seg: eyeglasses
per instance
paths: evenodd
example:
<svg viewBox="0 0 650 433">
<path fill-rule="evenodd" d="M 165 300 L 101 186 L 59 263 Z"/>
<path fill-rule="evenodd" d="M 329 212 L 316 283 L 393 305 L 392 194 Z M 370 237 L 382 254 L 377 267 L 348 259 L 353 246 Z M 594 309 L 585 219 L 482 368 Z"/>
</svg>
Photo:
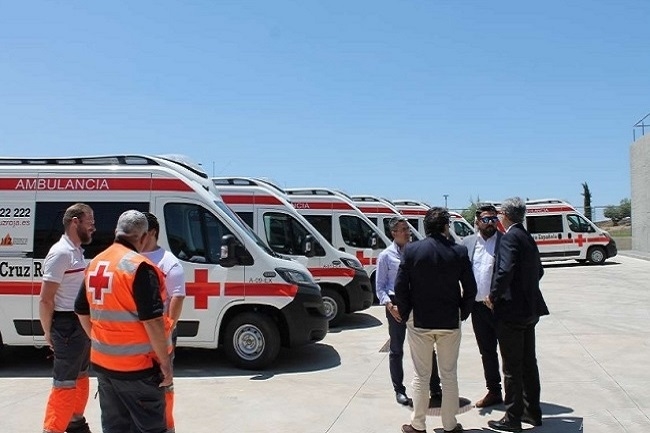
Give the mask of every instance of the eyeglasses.
<svg viewBox="0 0 650 433">
<path fill-rule="evenodd" d="M 497 223 L 499 220 L 500 219 L 496 216 L 488 216 L 484 217 L 482 217 L 481 216 L 480 221 L 485 224 L 493 223 Z"/>
</svg>

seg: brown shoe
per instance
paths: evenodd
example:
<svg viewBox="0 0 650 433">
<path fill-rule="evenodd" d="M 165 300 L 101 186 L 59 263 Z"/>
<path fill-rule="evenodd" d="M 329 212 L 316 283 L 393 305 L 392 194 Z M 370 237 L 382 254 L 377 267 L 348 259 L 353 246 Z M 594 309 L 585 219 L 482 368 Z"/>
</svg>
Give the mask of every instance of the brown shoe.
<svg viewBox="0 0 650 433">
<path fill-rule="evenodd" d="M 476 402 L 475 406 L 479 408 L 487 407 L 502 403 L 503 401 L 500 391 L 500 393 L 489 391 L 484 398 Z"/>
<path fill-rule="evenodd" d="M 419 430 L 412 427 L 412 425 L 408 424 L 404 424 L 401 429 L 402 433 L 426 433 L 426 430 Z"/>
</svg>

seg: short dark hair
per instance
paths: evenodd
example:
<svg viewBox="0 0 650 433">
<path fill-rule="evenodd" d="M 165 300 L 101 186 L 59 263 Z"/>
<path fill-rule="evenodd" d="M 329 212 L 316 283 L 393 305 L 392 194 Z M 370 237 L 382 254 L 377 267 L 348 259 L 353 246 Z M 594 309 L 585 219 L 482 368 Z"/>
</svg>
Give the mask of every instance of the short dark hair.
<svg viewBox="0 0 650 433">
<path fill-rule="evenodd" d="M 496 207 L 490 204 L 478 204 L 477 207 L 475 214 L 476 218 L 480 217 L 481 213 L 486 212 L 492 212 L 497 213 L 497 211 Z"/>
<path fill-rule="evenodd" d="M 430 236 L 434 234 L 439 234 L 444 232 L 445 228 L 449 223 L 450 219 L 450 215 L 447 209 L 442 207 L 431 207 L 426 213 L 424 220 L 424 227 L 426 235 Z"/>
<path fill-rule="evenodd" d="M 72 219 L 76 218 L 80 219 L 87 215 L 93 214 L 92 208 L 88 205 L 84 203 L 75 203 L 66 209 L 63 216 L 62 220 L 64 228 L 66 229 L 71 225 Z"/>
<path fill-rule="evenodd" d="M 147 219 L 148 225 L 148 231 L 155 230 L 155 235 L 156 239 L 158 239 L 160 227 L 159 224 L 157 217 L 153 214 L 149 212 L 143 212 Z"/>
</svg>

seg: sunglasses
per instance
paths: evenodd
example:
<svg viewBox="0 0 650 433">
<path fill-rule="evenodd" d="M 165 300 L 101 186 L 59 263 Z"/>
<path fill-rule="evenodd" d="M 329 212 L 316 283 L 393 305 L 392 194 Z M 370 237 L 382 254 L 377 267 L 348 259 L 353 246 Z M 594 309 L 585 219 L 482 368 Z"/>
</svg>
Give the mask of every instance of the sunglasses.
<svg viewBox="0 0 650 433">
<path fill-rule="evenodd" d="M 495 223 L 499 221 L 499 218 L 496 216 L 487 216 L 485 217 L 481 217 L 480 220 L 483 224 Z"/>
</svg>

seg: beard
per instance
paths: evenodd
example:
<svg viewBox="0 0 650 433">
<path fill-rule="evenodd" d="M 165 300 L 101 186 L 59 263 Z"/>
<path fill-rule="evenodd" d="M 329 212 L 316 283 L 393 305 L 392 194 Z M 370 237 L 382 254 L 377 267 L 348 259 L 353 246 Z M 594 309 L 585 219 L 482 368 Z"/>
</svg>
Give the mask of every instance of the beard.
<svg viewBox="0 0 650 433">
<path fill-rule="evenodd" d="M 495 226 L 491 225 L 490 225 L 488 226 L 487 226 L 481 230 L 480 231 L 484 236 L 488 238 L 494 235 L 496 231 L 497 230 Z"/>
<path fill-rule="evenodd" d="M 88 232 L 88 231 L 83 229 L 79 226 L 77 229 L 77 234 L 81 244 L 84 245 L 91 243 L 92 239 L 92 233 Z"/>
</svg>

